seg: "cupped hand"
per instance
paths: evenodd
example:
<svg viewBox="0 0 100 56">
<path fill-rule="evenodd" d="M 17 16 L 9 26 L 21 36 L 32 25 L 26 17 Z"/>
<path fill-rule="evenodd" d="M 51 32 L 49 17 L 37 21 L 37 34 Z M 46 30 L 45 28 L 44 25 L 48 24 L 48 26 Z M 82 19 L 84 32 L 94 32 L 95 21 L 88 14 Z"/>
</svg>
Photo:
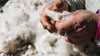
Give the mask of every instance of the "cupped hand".
<svg viewBox="0 0 100 56">
<path fill-rule="evenodd" d="M 98 19 L 97 15 L 91 12 L 84 10 L 79 11 L 81 10 L 78 11 L 80 12 L 77 11 L 73 13 L 72 13 L 68 16 L 72 15 L 74 16 L 69 19 L 66 19 L 66 20 L 59 22 L 58 20 L 56 23 L 56 28 L 59 34 L 64 35 L 66 32 L 67 34 L 68 39 L 65 41 L 68 41 L 73 44 L 79 45 L 86 44 L 90 41 L 92 40 L 90 39 L 94 39 L 96 34 L 98 22 L 97 19 Z"/>
</svg>

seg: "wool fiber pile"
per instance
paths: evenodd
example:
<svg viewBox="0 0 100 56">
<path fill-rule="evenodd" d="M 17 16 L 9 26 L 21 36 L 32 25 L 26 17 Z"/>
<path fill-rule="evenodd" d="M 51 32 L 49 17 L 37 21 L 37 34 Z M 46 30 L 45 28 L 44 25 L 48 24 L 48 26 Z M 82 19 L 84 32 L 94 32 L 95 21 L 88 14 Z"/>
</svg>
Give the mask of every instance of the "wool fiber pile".
<svg viewBox="0 0 100 56">
<path fill-rule="evenodd" d="M 49 33 L 47 30 L 43 29 L 42 24 L 41 26 L 40 19 L 41 13 L 46 4 L 47 4 L 53 1 L 54 0 L 9 0 L 5 5 L 4 7 L 0 9 L 1 10 L 4 12 L 0 12 L 0 56 L 68 56 L 75 55 L 73 56 L 78 55 L 86 55 L 80 51 L 76 46 L 69 43 L 65 41 L 65 36 L 60 36 L 59 34 L 55 33 Z M 61 13 L 49 11 L 50 12 L 52 13 L 50 13 L 48 13 L 50 17 L 51 16 L 53 19 L 53 15 L 51 14 L 53 13 L 58 14 L 54 17 L 57 19 L 57 16 L 60 15 L 65 14 L 69 14 L 69 12 L 65 12 Z"/>
</svg>

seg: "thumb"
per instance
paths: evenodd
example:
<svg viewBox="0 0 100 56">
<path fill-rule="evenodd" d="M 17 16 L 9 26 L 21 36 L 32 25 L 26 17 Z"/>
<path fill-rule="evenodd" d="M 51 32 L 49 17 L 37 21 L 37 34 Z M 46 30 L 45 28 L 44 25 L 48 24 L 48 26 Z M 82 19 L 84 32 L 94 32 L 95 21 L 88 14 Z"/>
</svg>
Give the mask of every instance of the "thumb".
<svg viewBox="0 0 100 56">
<path fill-rule="evenodd" d="M 66 33 L 59 31 L 57 32 L 61 35 L 64 35 Z"/>
<path fill-rule="evenodd" d="M 68 43 L 69 41 L 68 37 L 65 37 L 65 39 Z"/>
</svg>

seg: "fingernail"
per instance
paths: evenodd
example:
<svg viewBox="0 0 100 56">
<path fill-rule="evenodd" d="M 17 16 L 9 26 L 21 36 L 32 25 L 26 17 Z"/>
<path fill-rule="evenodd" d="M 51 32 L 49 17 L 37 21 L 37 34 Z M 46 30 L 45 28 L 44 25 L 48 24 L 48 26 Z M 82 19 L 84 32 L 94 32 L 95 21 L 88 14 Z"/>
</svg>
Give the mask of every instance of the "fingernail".
<svg viewBox="0 0 100 56">
<path fill-rule="evenodd" d="M 46 28 L 49 30 L 52 28 L 48 27 Z"/>
</svg>

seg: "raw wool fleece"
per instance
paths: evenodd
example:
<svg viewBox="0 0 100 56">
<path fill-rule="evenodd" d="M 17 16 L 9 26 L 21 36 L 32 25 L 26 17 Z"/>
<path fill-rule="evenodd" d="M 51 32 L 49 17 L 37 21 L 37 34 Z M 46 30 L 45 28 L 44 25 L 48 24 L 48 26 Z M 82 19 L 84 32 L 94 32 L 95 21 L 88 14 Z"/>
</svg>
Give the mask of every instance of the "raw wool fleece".
<svg viewBox="0 0 100 56">
<path fill-rule="evenodd" d="M 0 56 L 25 56 L 29 55 L 29 56 L 33 55 L 37 56 L 41 55 L 40 56 L 44 54 L 44 55 L 53 56 L 62 56 L 62 55 L 64 56 L 74 53 L 71 47 L 71 44 L 67 43 L 65 42 L 67 41 L 65 41 L 63 36 L 59 36 L 59 35 L 55 33 L 53 34 L 50 33 L 46 30 L 44 30 L 40 22 L 40 18 L 41 12 L 44 7 L 47 3 L 51 2 L 54 0 L 48 1 L 50 0 L 9 0 L 6 5 L 2 8 L 3 12 L 4 13 L 0 13 Z M 35 42 L 35 46 L 34 44 Z M 68 49 L 70 50 L 67 50 Z"/>
<path fill-rule="evenodd" d="M 64 36 L 61 36 L 55 33 L 50 33 L 46 30 L 44 30 L 40 22 L 40 16 L 43 9 L 45 5 L 53 1 L 54 0 L 9 0 L 6 5 L 1 9 L 3 9 L 3 13 L 0 13 L 0 56 L 68 56 L 82 53 L 75 47 L 75 46 L 65 41 Z"/>
<path fill-rule="evenodd" d="M 70 18 L 71 17 L 73 16 L 69 16 L 68 18 L 63 18 L 60 20 L 57 18 L 61 15 L 66 15 L 71 13 L 67 11 L 63 11 L 62 13 L 50 10 L 49 10 L 45 13 L 50 17 L 52 17 L 50 18 L 56 21 L 63 21 Z"/>
</svg>

